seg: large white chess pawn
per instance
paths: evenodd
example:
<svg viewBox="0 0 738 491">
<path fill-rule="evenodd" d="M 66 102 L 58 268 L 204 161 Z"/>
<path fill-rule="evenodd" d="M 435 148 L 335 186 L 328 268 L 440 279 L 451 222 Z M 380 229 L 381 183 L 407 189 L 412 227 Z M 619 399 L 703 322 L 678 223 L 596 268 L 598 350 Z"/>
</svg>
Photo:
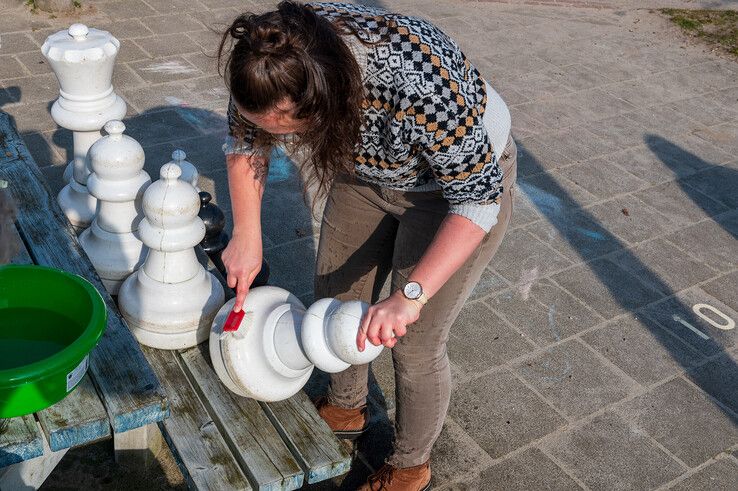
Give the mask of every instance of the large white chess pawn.
<svg viewBox="0 0 738 491">
<path fill-rule="evenodd" d="M 224 289 L 215 277 L 204 269 L 197 259 L 194 248 L 204 237 L 205 227 L 198 215 L 200 204 L 199 196 L 192 185 L 180 179 L 181 171 L 177 164 L 169 163 L 161 167 L 159 180 L 151 184 L 144 194 L 143 201 L 144 218 L 139 227 L 139 236 L 148 247 L 149 251 L 143 265 L 122 284 L 118 297 L 118 305 L 132 332 L 142 344 L 161 349 L 181 349 L 191 347 L 207 339 L 214 316 L 224 301 Z"/>
<path fill-rule="evenodd" d="M 90 192 L 98 201 L 98 211 L 90 227 L 82 232 L 79 241 L 98 273 L 105 287 L 111 295 L 116 295 L 123 281 L 142 264 L 146 254 L 146 248 L 137 233 L 143 214 L 141 201 L 145 190 L 151 182 L 150 176 L 144 170 L 144 151 L 140 144 L 130 137 L 122 134 L 126 127 L 121 121 L 116 120 L 106 123 L 104 128 L 108 135 L 95 142 L 90 149 L 88 154 L 92 172 L 88 178 L 87 186 Z"/>
<path fill-rule="evenodd" d="M 171 155 L 172 160 L 170 162 L 178 165 L 182 172 L 180 179 L 191 184 L 196 190 L 198 193 L 202 190 L 198 187 L 199 173 L 194 164 L 186 160 L 186 153 L 180 149 L 175 149 Z"/>
<path fill-rule="evenodd" d="M 58 80 L 60 87 L 59 97 L 52 106 L 51 115 L 57 124 L 73 132 L 73 157 L 64 174 L 68 183 L 60 192 L 57 199 L 67 218 L 78 231 L 88 227 L 93 220 L 96 208 L 96 199 L 88 193 L 87 184 L 89 172 L 87 159 L 88 149 L 102 136 L 100 131 L 107 121 L 124 118 L 126 111 L 126 104 L 113 90 L 111 83 L 114 64 L 120 45 L 119 41 L 108 32 L 88 27 L 82 24 L 73 24 L 66 30 L 49 35 L 41 49 Z"/>
<path fill-rule="evenodd" d="M 358 301 L 341 302 L 331 298 L 318 300 L 307 311 L 299 299 L 287 291 L 273 286 L 264 286 L 250 290 L 243 307 L 244 317 L 232 327 L 225 323 L 236 299 L 232 299 L 223 306 L 216 316 L 211 330 L 209 350 L 215 371 L 226 387 L 238 395 L 269 402 L 287 399 L 298 392 L 307 382 L 315 366 L 328 373 L 337 373 L 353 365 L 370 363 L 381 353 L 382 347 L 367 342 L 363 353 L 357 349 L 356 340 L 361 321 L 368 308 L 368 304 Z"/>
</svg>

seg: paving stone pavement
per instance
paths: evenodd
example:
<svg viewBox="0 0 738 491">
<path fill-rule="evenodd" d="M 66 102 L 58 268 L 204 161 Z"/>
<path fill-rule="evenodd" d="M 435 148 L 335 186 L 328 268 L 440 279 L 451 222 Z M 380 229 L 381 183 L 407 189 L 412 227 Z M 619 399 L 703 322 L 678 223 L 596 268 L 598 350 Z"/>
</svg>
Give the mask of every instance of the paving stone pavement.
<svg viewBox="0 0 738 491">
<path fill-rule="evenodd" d="M 736 7 L 734 1 L 536 0 L 462 1 L 378 0 L 363 2 L 429 18 L 457 40 L 471 60 L 510 105 L 520 156 L 520 175 L 511 230 L 451 332 L 450 349 L 454 389 L 448 421 L 433 454 L 436 489 L 737 489 L 738 481 L 738 329 L 723 330 L 738 312 L 738 63 L 689 40 L 650 8 L 659 6 Z M 53 189 L 60 189 L 63 166 L 70 157 L 71 135 L 54 124 L 47 112 L 59 89 L 38 51 L 45 37 L 77 20 L 112 31 L 123 42 L 113 84 L 128 103 L 127 130 L 145 146 L 148 171 L 154 175 L 175 148 L 182 148 L 202 172 L 201 184 L 231 217 L 222 153 L 227 94 L 213 60 L 219 28 L 243 10 L 266 10 L 275 2 L 256 0 L 102 0 L 89 3 L 74 17 L 31 15 L 19 1 L 0 0 L 0 107 L 11 114 Z M 309 302 L 319 221 L 302 202 L 300 177 L 289 163 L 276 157 L 271 166 L 263 216 L 265 254 L 272 266 L 272 283 L 289 288 Z M 391 358 L 387 352 L 374 364 L 375 377 L 383 391 L 372 390 L 374 407 L 389 410 L 378 414 L 376 429 L 363 445 L 370 465 L 381 463 L 394 410 Z"/>
</svg>

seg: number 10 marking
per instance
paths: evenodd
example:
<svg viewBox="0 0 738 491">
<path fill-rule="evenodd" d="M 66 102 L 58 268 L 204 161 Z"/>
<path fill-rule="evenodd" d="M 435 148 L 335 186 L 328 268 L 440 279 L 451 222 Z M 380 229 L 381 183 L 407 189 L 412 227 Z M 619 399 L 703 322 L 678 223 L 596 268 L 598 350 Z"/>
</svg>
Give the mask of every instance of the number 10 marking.
<svg viewBox="0 0 738 491">
<path fill-rule="evenodd" d="M 695 305 L 691 308 L 695 314 L 714 327 L 721 330 L 731 330 L 735 328 L 735 320 L 730 317 L 715 307 L 707 304 L 700 303 Z M 694 326 L 678 315 L 673 313 L 672 319 L 681 324 L 703 339 L 707 340 L 711 338 L 699 329 Z M 702 311 L 708 310 L 720 318 L 726 322 L 724 323 L 720 323 L 715 321 L 709 317 Z"/>
</svg>

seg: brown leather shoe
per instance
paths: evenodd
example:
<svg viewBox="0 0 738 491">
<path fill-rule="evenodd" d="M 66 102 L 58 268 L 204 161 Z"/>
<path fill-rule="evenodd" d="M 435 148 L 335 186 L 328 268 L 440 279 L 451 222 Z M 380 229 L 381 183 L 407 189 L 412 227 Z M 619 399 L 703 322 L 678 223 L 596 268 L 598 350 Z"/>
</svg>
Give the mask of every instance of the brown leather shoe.
<svg viewBox="0 0 738 491">
<path fill-rule="evenodd" d="M 369 420 L 367 407 L 366 405 L 355 409 L 347 409 L 329 404 L 327 397 L 322 397 L 315 402 L 318 413 L 326 422 L 331 429 L 338 438 L 353 440 L 359 437 L 368 427 Z"/>
<path fill-rule="evenodd" d="M 407 468 L 397 468 L 385 463 L 377 472 L 369 476 L 367 483 L 360 487 L 358 491 L 427 491 L 431 489 L 431 472 L 429 462 L 416 466 Z"/>
</svg>

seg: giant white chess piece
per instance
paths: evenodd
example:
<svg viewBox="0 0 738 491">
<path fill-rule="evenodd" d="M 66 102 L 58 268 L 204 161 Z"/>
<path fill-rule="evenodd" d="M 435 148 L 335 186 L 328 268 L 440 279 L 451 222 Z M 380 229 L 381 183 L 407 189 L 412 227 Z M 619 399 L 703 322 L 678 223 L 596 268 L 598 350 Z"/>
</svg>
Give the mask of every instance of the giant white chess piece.
<svg viewBox="0 0 738 491">
<path fill-rule="evenodd" d="M 286 399 L 297 393 L 307 382 L 315 366 L 327 373 L 341 372 L 352 365 L 366 364 L 378 357 L 383 347 L 367 343 L 363 353 L 357 349 L 356 340 L 362 317 L 367 312 L 368 304 L 358 301 L 341 302 L 331 298 L 321 299 L 306 309 L 299 299 L 287 291 L 273 286 L 263 286 L 250 290 L 243 307 L 244 316 L 235 326 L 226 326 L 226 321 L 232 310 L 235 298 L 226 303 L 216 315 L 211 331 L 209 348 L 214 368 L 223 384 L 236 394 L 268 402 Z"/>
<path fill-rule="evenodd" d="M 142 204 L 142 197 L 151 180 L 149 176 L 144 170 L 144 151 L 140 144 L 130 137 L 122 134 L 126 127 L 121 121 L 115 120 L 107 123 L 104 128 L 108 135 L 95 142 L 90 149 L 88 155 L 92 172 L 88 178 L 87 185 L 90 192 L 98 201 L 98 211 L 90 227 L 82 232 L 79 238 L 80 243 L 97 271 L 105 287 L 111 295 L 116 295 L 123 281 L 134 271 L 139 268 L 145 258 L 146 248 L 138 236 L 138 228 L 143 217 Z"/>
<path fill-rule="evenodd" d="M 126 104 L 113 90 L 111 83 L 114 64 L 120 45 L 119 41 L 108 32 L 88 27 L 82 24 L 73 24 L 66 30 L 49 35 L 41 49 L 58 80 L 60 87 L 59 97 L 52 106 L 51 115 L 57 124 L 73 132 L 73 158 L 64 174 L 68 183 L 60 192 L 57 199 L 67 218 L 78 231 L 88 227 L 93 220 L 96 208 L 96 199 L 88 193 L 87 184 L 89 172 L 87 159 L 88 149 L 102 136 L 100 131 L 107 121 L 124 118 L 126 111 Z"/>
<path fill-rule="evenodd" d="M 169 163 L 161 167 L 159 180 L 151 184 L 144 194 L 143 201 L 144 218 L 139 227 L 139 235 L 149 250 L 143 265 L 123 283 L 119 291 L 118 305 L 131 330 L 141 344 L 162 349 L 181 349 L 194 346 L 207 339 L 214 316 L 224 301 L 224 291 L 217 279 L 198 262 L 194 248 L 204 237 L 205 227 L 198 215 L 200 204 L 199 195 L 191 184 L 180 179 L 181 171 L 177 164 Z"/>
</svg>

